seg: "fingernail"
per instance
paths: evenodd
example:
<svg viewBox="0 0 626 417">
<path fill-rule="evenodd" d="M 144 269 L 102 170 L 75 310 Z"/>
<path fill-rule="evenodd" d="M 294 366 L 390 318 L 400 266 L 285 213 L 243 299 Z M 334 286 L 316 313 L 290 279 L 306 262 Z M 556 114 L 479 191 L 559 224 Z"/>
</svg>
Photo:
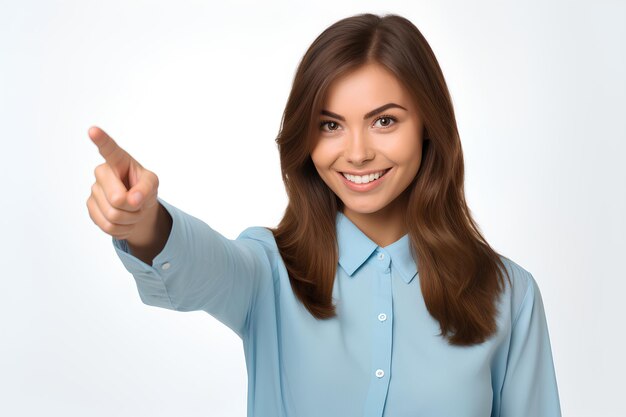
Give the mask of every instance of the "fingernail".
<svg viewBox="0 0 626 417">
<path fill-rule="evenodd" d="M 142 198 L 142 194 L 138 192 L 137 192 L 133 194 L 133 198 L 135 199 L 136 203 L 137 204 L 141 203 Z"/>
</svg>

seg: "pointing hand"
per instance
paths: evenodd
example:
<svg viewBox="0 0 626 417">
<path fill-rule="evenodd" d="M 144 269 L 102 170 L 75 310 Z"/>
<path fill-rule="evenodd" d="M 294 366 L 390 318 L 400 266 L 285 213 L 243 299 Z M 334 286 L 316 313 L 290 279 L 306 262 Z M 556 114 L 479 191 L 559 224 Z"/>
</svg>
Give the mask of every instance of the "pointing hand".
<svg viewBox="0 0 626 417">
<path fill-rule="evenodd" d="M 88 129 L 89 137 L 97 147 L 105 162 L 95 168 L 96 181 L 91 188 L 91 194 L 86 202 L 91 220 L 106 233 L 117 239 L 127 239 L 138 230 L 138 225 L 142 225 L 155 216 L 155 212 L 158 208 L 157 193 L 159 182 L 158 177 L 152 172 L 146 169 L 123 149 L 106 133 L 95 125 Z"/>
</svg>

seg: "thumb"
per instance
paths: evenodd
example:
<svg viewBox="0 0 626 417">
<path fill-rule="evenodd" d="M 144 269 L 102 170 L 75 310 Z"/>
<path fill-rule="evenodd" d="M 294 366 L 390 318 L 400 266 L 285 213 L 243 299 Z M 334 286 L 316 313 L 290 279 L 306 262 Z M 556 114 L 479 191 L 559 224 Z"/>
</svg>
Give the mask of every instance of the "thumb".
<svg viewBox="0 0 626 417">
<path fill-rule="evenodd" d="M 149 202 L 155 198 L 158 185 L 158 179 L 155 174 L 147 170 L 142 170 L 137 182 L 127 191 L 127 201 L 132 207 L 139 208 L 145 205 L 150 206 Z"/>
<path fill-rule="evenodd" d="M 140 206 L 143 201 L 144 198 L 144 194 L 140 191 L 134 191 L 132 192 L 129 198 L 129 202 L 134 206 Z"/>
</svg>

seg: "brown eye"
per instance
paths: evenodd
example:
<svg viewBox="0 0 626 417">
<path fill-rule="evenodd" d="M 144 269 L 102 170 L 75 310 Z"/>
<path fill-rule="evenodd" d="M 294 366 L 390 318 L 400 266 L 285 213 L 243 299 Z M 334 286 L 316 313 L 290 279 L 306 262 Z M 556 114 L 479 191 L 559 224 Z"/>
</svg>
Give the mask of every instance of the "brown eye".
<svg viewBox="0 0 626 417">
<path fill-rule="evenodd" d="M 328 130 L 332 131 L 336 130 L 336 129 L 338 125 L 337 123 L 333 121 L 328 120 L 326 121 L 322 121 L 320 125 L 320 127 L 323 131 L 324 126 L 327 125 L 328 125 L 330 129 Z"/>
<path fill-rule="evenodd" d="M 376 122 L 380 121 L 381 122 L 381 126 L 385 128 L 389 127 L 391 125 L 396 122 L 396 119 L 394 117 L 390 116 L 382 116 L 377 119 L 376 118 Z"/>
</svg>

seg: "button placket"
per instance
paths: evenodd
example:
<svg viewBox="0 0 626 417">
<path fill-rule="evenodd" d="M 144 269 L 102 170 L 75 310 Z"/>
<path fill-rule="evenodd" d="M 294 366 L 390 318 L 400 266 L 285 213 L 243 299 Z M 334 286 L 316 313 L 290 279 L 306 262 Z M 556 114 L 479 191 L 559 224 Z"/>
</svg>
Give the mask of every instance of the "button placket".
<svg viewBox="0 0 626 417">
<path fill-rule="evenodd" d="M 379 248 L 377 252 L 376 256 L 378 267 L 379 269 L 385 273 L 390 273 L 390 266 L 391 260 L 389 255 L 381 248 Z"/>
<path fill-rule="evenodd" d="M 393 304 L 392 291 L 392 281 L 389 276 L 390 272 L 391 258 L 384 248 L 378 247 L 372 257 L 370 262 L 375 278 L 372 282 L 372 306 L 375 316 L 371 318 L 373 327 L 372 338 L 372 358 L 371 367 L 372 377 L 365 405 L 366 412 L 364 417 L 380 417 L 383 411 L 386 397 L 389 389 L 393 332 L 392 319 Z"/>
</svg>

